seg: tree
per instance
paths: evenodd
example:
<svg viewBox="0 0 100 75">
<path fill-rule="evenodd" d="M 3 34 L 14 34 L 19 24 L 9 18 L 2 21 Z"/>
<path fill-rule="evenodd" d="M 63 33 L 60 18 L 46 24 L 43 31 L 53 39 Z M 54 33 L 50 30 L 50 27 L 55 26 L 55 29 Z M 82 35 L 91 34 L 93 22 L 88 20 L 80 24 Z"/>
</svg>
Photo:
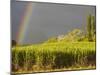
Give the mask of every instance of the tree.
<svg viewBox="0 0 100 75">
<path fill-rule="evenodd" d="M 82 40 L 84 35 L 82 31 L 79 29 L 75 29 L 73 30 L 66 35 L 64 40 L 71 42 L 83 41 Z"/>
<path fill-rule="evenodd" d="M 91 15 L 89 15 L 87 21 L 87 33 L 88 41 L 92 41 L 92 37 L 91 28 L 92 30 L 91 25 Z"/>
<path fill-rule="evenodd" d="M 88 41 L 93 41 L 96 33 L 96 28 L 95 21 L 95 17 L 90 14 L 88 17 L 87 22 L 87 33 Z"/>
<path fill-rule="evenodd" d="M 92 30 L 92 35 L 93 41 L 95 41 L 96 31 L 96 23 L 95 18 L 96 17 L 92 16 L 92 22 L 91 20 Z"/>
<path fill-rule="evenodd" d="M 17 44 L 15 40 L 12 40 L 12 46 L 15 46 Z"/>
</svg>

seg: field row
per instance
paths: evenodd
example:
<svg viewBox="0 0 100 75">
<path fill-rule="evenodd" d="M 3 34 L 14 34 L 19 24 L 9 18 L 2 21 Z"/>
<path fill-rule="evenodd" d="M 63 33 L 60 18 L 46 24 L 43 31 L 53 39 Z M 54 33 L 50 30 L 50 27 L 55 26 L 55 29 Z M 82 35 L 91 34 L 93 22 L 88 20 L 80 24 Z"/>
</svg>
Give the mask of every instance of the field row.
<svg viewBox="0 0 100 75">
<path fill-rule="evenodd" d="M 93 65 L 94 67 L 96 59 L 95 42 L 83 42 L 77 43 L 79 42 L 75 42 L 73 43 L 46 43 L 37 45 L 23 46 L 13 47 L 12 50 L 12 65 L 13 65 L 12 67 L 13 71 L 18 71 L 20 68 L 23 72 L 24 71 L 32 70 L 33 72 L 37 70 L 43 70 L 56 69 L 67 68 L 75 66 L 77 67 L 78 66 L 82 67 L 83 66 L 88 66 Z"/>
</svg>

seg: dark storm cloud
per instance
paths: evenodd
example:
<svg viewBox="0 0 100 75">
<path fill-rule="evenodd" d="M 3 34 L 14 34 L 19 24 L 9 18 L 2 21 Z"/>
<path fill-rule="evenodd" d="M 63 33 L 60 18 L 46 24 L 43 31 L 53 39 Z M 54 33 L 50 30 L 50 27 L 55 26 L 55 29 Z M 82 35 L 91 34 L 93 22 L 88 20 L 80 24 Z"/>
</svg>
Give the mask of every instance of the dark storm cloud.
<svg viewBox="0 0 100 75">
<path fill-rule="evenodd" d="M 65 34 L 69 31 L 70 31 L 75 28 L 77 28 L 84 29 L 86 26 L 86 19 L 89 14 L 95 15 L 95 6 L 87 6 L 71 5 L 56 4 L 40 3 L 31 3 L 33 4 L 33 8 L 32 15 L 31 15 L 27 30 L 26 35 L 23 42 L 24 44 L 31 43 L 35 43 L 42 42 L 53 36 L 55 36 Z M 12 15 L 11 13 L 12 21 L 12 38 L 15 39 L 16 37 L 16 33 L 18 32 L 18 28 L 20 24 L 20 20 L 22 15 L 23 14 L 25 13 L 25 9 L 28 3 L 29 2 L 13 2 L 12 5 L 11 10 L 12 8 Z"/>
</svg>

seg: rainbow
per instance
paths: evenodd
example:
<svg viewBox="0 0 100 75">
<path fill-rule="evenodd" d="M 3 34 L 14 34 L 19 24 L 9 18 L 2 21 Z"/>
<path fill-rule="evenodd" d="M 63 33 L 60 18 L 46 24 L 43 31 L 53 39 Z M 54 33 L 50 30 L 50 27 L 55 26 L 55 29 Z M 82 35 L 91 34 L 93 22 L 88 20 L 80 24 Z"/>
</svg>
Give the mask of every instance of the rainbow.
<svg viewBox="0 0 100 75">
<path fill-rule="evenodd" d="M 32 3 L 28 3 L 27 7 L 26 8 L 25 12 L 22 17 L 21 20 L 19 27 L 19 29 L 17 35 L 16 40 L 18 43 L 18 44 L 23 42 L 24 38 L 25 37 L 28 26 L 30 20 L 30 16 L 31 18 L 33 8 Z"/>
</svg>

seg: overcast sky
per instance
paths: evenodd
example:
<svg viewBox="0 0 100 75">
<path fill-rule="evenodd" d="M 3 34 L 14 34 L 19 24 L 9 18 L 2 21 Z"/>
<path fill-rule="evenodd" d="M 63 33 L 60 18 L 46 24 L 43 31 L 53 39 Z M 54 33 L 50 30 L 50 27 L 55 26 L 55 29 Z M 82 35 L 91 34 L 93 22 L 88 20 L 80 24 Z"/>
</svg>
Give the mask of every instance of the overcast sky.
<svg viewBox="0 0 100 75">
<path fill-rule="evenodd" d="M 86 19 L 89 14 L 95 15 L 95 6 L 85 6 L 77 5 L 61 4 L 44 3 L 36 3 L 32 2 L 32 6 L 34 6 L 31 8 L 35 10 L 32 10 L 32 14 L 30 18 L 30 21 L 29 21 L 26 34 L 23 39 L 25 39 L 20 43 L 23 44 L 29 44 L 42 42 L 46 40 L 51 37 L 65 34 L 69 31 L 70 31 L 76 28 L 79 28 L 84 30 L 86 27 Z M 29 2 L 22 2 L 16 1 L 18 2 L 13 1 L 11 5 L 11 16 L 12 32 L 12 39 L 16 40 L 17 34 L 19 32 L 20 22 L 21 24 L 21 19 L 26 10 L 26 6 L 27 7 Z"/>
</svg>

